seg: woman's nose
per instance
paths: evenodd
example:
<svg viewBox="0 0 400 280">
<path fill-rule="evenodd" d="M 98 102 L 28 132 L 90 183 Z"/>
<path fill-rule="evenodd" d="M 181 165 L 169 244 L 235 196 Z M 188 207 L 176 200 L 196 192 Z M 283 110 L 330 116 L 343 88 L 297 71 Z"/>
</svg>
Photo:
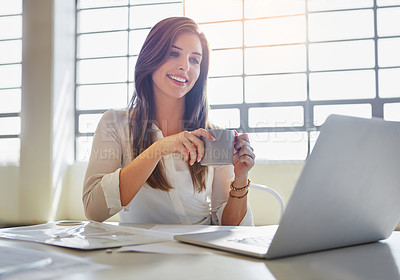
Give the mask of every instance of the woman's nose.
<svg viewBox="0 0 400 280">
<path fill-rule="evenodd" d="M 189 67 L 189 64 L 187 59 L 182 59 L 179 61 L 178 68 L 178 69 L 184 71 L 188 71 Z"/>
</svg>

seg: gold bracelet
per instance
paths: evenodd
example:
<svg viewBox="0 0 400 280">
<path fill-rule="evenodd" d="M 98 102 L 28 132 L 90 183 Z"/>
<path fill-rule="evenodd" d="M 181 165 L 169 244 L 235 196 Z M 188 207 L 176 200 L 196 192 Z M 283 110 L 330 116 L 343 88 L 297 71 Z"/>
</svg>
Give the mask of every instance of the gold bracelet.
<svg viewBox="0 0 400 280">
<path fill-rule="evenodd" d="M 248 189 L 247 191 L 244 195 L 240 196 L 234 196 L 230 193 L 232 192 L 229 192 L 230 197 L 238 199 L 241 199 L 245 197 L 245 195 L 246 197 L 249 191 Z"/>
<path fill-rule="evenodd" d="M 234 182 L 233 180 L 230 185 L 230 189 L 234 191 L 243 191 L 247 189 L 248 189 L 249 186 L 251 181 L 250 180 L 249 178 L 247 184 L 247 185 L 241 188 L 236 188 L 233 186 Z"/>
</svg>

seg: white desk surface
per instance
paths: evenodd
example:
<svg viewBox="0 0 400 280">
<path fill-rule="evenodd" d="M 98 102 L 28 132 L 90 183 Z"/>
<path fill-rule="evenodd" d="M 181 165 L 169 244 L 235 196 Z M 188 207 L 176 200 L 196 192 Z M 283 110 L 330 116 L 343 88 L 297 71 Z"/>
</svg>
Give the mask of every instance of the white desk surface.
<svg viewBox="0 0 400 280">
<path fill-rule="evenodd" d="M 322 279 L 343 280 L 352 279 L 363 280 L 368 279 L 375 280 L 386 279 L 384 280 L 400 279 L 400 232 L 394 232 L 389 239 L 380 242 L 309 254 L 267 261 L 211 249 L 201 248 L 211 254 L 192 255 L 172 254 L 136 253 L 132 252 L 122 253 L 115 252 L 107 253 L 105 249 L 90 251 L 83 251 L 36 243 L 23 241 L 0 239 L 0 246 L 35 249 L 53 254 L 64 255 L 75 255 L 95 263 L 110 265 L 110 269 L 76 273 L 63 276 L 58 279 L 91 279 L 95 280 L 110 279 L 114 280 L 121 279 L 147 279 L 151 280 L 162 279 L 216 279 L 220 280 L 227 279 L 238 279 L 242 280 L 253 279 Z"/>
</svg>

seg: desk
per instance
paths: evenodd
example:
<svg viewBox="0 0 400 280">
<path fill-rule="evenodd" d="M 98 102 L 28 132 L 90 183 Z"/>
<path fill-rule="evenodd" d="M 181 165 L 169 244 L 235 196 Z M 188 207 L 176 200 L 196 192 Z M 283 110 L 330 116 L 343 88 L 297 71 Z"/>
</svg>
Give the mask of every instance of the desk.
<svg viewBox="0 0 400 280">
<path fill-rule="evenodd" d="M 175 255 L 140 253 L 106 253 L 107 250 L 83 251 L 24 241 L 0 239 L 0 246 L 34 249 L 58 255 L 74 255 L 95 263 L 110 265 L 110 269 L 100 270 L 63 276 L 58 279 L 100 280 L 105 279 L 147 279 L 151 280 L 162 279 L 238 279 L 242 280 L 253 279 L 330 279 L 334 280 L 361 279 L 385 280 L 400 279 L 400 232 L 394 232 L 390 238 L 384 241 L 363 245 L 268 261 L 243 256 L 211 249 L 201 248 L 212 254 L 190 255 Z"/>
</svg>

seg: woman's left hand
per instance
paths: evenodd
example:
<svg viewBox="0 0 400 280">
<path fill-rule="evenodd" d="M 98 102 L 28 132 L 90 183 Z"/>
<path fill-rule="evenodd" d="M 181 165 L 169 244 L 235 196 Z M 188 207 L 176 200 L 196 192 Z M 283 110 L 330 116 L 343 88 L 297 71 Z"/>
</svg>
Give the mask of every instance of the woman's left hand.
<svg viewBox="0 0 400 280">
<path fill-rule="evenodd" d="M 234 153 L 233 161 L 235 177 L 243 177 L 247 178 L 248 172 L 254 165 L 255 159 L 254 149 L 251 147 L 249 139 L 248 134 L 245 133 L 237 136 L 236 137 L 234 148 L 235 148 Z"/>
</svg>

